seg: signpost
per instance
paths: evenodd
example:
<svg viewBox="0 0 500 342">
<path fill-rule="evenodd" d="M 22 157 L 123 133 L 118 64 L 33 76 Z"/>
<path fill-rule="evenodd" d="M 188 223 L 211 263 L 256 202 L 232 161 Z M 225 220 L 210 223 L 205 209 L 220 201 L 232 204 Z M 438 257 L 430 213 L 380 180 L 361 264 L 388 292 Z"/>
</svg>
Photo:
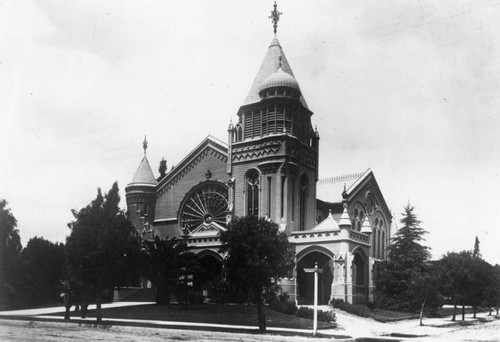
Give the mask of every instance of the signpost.
<svg viewBox="0 0 500 342">
<path fill-rule="evenodd" d="M 315 263 L 315 267 L 313 268 L 304 268 L 305 273 L 314 273 L 314 308 L 313 329 L 313 336 L 315 336 L 317 332 L 317 316 L 318 296 L 318 273 L 322 273 L 324 269 L 319 269 L 316 261 Z"/>
</svg>

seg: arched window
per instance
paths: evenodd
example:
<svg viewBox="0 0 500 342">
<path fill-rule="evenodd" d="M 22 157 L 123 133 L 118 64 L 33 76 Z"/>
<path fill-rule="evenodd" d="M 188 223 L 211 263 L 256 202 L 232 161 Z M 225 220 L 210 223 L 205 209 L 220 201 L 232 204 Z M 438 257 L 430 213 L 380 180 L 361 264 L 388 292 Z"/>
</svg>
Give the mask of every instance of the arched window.
<svg viewBox="0 0 500 342">
<path fill-rule="evenodd" d="M 308 178 L 306 174 L 303 174 L 300 179 L 300 186 L 299 203 L 300 211 L 299 209 L 300 219 L 300 224 L 299 226 L 300 230 L 305 230 L 306 226 L 307 200 L 308 193 L 309 187 L 309 183 Z"/>
<path fill-rule="evenodd" d="M 235 141 L 238 142 L 242 140 L 242 127 L 240 123 L 238 123 L 235 127 Z"/>
<path fill-rule="evenodd" d="M 385 259 L 385 233 L 386 232 L 382 231 L 381 252 L 381 258 L 384 259 Z"/>
<path fill-rule="evenodd" d="M 376 241 L 377 227 L 374 227 L 372 237 L 372 247 L 371 245 L 372 251 L 372 257 L 375 258 L 376 256 Z"/>
<path fill-rule="evenodd" d="M 258 216 L 259 212 L 259 181 L 260 175 L 258 171 L 254 169 L 252 169 L 247 172 L 246 177 L 247 214 L 249 216 Z"/>
</svg>

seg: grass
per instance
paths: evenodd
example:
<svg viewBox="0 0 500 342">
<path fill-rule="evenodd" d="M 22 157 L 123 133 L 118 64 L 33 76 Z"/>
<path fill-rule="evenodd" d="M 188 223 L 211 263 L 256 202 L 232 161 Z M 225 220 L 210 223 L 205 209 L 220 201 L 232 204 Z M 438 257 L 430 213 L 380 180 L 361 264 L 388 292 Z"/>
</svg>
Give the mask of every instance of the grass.
<svg viewBox="0 0 500 342">
<path fill-rule="evenodd" d="M 369 311 L 369 316 L 375 320 L 381 322 L 391 322 L 419 318 L 419 313 L 406 312 L 394 311 L 378 309 L 374 309 Z"/>
<path fill-rule="evenodd" d="M 154 305 L 142 305 L 136 306 L 105 309 L 102 310 L 103 319 L 135 319 L 147 321 L 155 320 L 181 322 L 188 322 L 235 325 L 258 326 L 256 306 L 250 305 L 232 305 L 212 304 L 188 305 L 186 310 L 184 305 L 172 304 L 168 306 Z M 312 320 L 276 312 L 266 307 L 265 311 L 267 327 L 293 328 L 296 329 L 312 329 Z M 335 323 L 318 322 L 318 329 L 336 328 Z M 90 310 L 87 317 L 95 317 L 95 310 Z M 56 315 L 63 315 L 63 313 L 53 314 Z"/>
</svg>

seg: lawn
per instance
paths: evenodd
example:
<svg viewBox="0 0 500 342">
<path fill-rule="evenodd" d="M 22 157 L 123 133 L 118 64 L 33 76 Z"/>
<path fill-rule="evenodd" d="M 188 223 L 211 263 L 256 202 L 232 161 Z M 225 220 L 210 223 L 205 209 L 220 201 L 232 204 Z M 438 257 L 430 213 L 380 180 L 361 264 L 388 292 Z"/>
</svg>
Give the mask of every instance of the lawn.
<svg viewBox="0 0 500 342">
<path fill-rule="evenodd" d="M 144 305 L 105 309 L 102 310 L 103 319 L 135 319 L 147 321 L 159 320 L 164 321 L 187 322 L 255 326 L 258 326 L 256 306 L 250 305 L 233 305 L 211 304 L 202 304 L 198 305 L 190 304 L 186 308 L 182 305 L 173 304 L 168 306 L 154 305 Z M 275 327 L 301 329 L 312 329 L 312 320 L 291 315 L 287 315 L 276 312 L 266 307 L 265 311 L 267 327 Z M 336 328 L 335 323 L 318 322 L 318 329 Z M 95 310 L 90 310 L 87 317 L 95 317 Z M 56 315 L 63 315 L 63 313 L 55 314 Z M 72 312 L 72 317 L 76 317 Z"/>
</svg>

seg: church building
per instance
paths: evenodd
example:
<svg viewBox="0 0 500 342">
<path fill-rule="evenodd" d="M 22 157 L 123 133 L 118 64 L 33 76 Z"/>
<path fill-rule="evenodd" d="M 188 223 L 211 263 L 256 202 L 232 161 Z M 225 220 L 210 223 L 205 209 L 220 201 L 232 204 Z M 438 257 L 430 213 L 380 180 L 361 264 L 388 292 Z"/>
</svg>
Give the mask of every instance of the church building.
<svg viewBox="0 0 500 342">
<path fill-rule="evenodd" d="M 271 16 L 274 26 L 274 35 L 248 94 L 237 113 L 237 122 L 229 124 L 226 142 L 208 136 L 171 170 L 158 178 L 154 175 L 146 155 L 148 141 L 144 140 L 144 156 L 131 182 L 125 189 L 129 218 L 143 238 L 155 236 L 162 238 L 186 235 L 190 250 L 198 254 L 204 267 L 220 272 L 224 255 L 220 254 L 220 232 L 225 230 L 233 217 L 252 216 L 264 217 L 278 224 L 280 230 L 286 233 L 295 250 L 295 270 L 289 277 L 281 280 L 282 288 L 299 304 L 310 304 L 313 298 L 313 274 L 303 272 L 316 264 L 324 270 L 319 279 L 319 304 L 326 304 L 332 299 L 342 299 L 350 303 L 366 303 L 373 300 L 374 264 L 387 257 L 387 249 L 390 239 L 392 216 L 371 169 L 358 173 L 318 179 L 319 144 L 320 134 L 311 121 L 313 116 L 276 34 L 279 15 L 275 5 Z"/>
</svg>

